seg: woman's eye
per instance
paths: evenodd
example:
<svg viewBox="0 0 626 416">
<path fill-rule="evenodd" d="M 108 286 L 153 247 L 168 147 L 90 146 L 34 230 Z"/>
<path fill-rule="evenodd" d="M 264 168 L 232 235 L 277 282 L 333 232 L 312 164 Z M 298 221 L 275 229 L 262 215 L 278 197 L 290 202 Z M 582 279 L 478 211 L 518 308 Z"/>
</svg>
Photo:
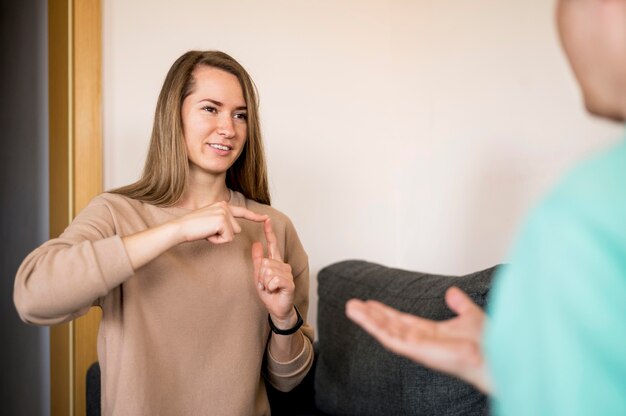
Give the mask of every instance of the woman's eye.
<svg viewBox="0 0 626 416">
<path fill-rule="evenodd" d="M 207 111 L 205 112 L 213 113 L 217 112 L 217 109 L 215 107 L 209 106 L 206 106 L 202 107 L 202 110 Z"/>
<path fill-rule="evenodd" d="M 242 120 L 247 120 L 248 116 L 247 113 L 237 113 L 233 116 L 237 119 Z"/>
</svg>

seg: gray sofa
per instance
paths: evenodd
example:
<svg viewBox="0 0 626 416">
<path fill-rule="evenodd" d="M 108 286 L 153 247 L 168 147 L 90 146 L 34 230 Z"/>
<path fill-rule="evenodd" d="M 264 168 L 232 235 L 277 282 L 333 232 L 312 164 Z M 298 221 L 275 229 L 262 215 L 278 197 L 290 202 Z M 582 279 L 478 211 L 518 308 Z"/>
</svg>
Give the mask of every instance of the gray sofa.
<svg viewBox="0 0 626 416">
<path fill-rule="evenodd" d="M 472 387 L 459 380 L 430 370 L 389 352 L 344 316 L 345 302 L 351 298 L 376 299 L 406 312 L 437 320 L 447 319 L 455 315 L 445 306 L 444 295 L 447 288 L 454 285 L 465 291 L 478 305 L 485 305 L 495 267 L 463 276 L 442 276 L 395 269 L 359 260 L 351 260 L 333 264 L 321 270 L 318 276 L 319 303 L 317 324 L 319 340 L 316 344 L 316 360 L 313 368 L 301 385 L 287 394 L 268 388 L 273 415 L 447 415 L 488 415 L 488 399 Z"/>
</svg>

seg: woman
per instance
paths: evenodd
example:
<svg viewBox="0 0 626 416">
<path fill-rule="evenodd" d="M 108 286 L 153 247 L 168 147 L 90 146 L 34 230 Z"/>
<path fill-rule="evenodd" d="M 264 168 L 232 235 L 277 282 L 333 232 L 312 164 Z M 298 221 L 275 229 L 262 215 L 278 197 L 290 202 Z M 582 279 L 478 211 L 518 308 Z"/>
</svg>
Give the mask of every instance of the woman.
<svg viewBox="0 0 626 416">
<path fill-rule="evenodd" d="M 101 306 L 103 313 L 98 336 L 98 353 L 102 374 L 102 403 L 104 414 L 188 415 L 205 414 L 261 415 L 270 413 L 263 379 L 281 390 L 290 390 L 302 380 L 312 364 L 312 328 L 302 322 L 308 307 L 308 260 L 289 218 L 269 206 L 270 198 L 258 117 L 257 99 L 252 81 L 242 66 L 225 53 L 191 51 L 181 56 L 170 69 L 158 99 L 150 147 L 143 175 L 138 182 L 96 197 L 60 236 L 45 243 L 25 259 L 16 276 L 14 300 L 22 320 L 33 324 L 50 325 L 72 320 L 87 312 L 91 306 Z M 267 257 L 261 241 L 266 239 Z"/>
</svg>

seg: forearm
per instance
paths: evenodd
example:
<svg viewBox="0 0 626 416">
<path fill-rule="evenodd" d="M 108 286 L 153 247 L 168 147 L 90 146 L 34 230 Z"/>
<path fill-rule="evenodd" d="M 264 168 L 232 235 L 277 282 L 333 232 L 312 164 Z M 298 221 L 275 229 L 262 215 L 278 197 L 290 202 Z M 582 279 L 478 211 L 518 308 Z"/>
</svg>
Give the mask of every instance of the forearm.
<svg viewBox="0 0 626 416">
<path fill-rule="evenodd" d="M 180 242 L 180 222 L 171 222 L 125 237 L 121 237 L 107 202 L 102 198 L 98 198 L 82 211 L 60 237 L 48 241 L 28 255 L 17 272 L 14 290 L 14 301 L 20 317 L 27 322 L 42 325 L 51 325 L 71 320 L 85 312 L 101 298 L 133 276 L 135 270 L 155 258 L 167 249 Z"/>
<path fill-rule="evenodd" d="M 157 257 L 170 248 L 182 242 L 179 229 L 180 227 L 175 223 L 166 223 L 159 226 L 151 228 L 141 232 L 124 237 L 122 239 L 127 254 L 133 268 L 135 270 L 146 264 Z"/>
<path fill-rule="evenodd" d="M 272 357 L 279 362 L 288 362 L 294 359 L 302 350 L 304 341 L 301 332 L 297 330 L 294 334 L 288 335 L 283 335 L 272 333 L 269 344 L 269 350 Z M 296 323 L 298 319 L 295 310 L 289 318 L 282 322 L 279 321 L 275 318 L 272 320 L 275 326 L 280 329 L 285 329 L 292 328 Z"/>
</svg>

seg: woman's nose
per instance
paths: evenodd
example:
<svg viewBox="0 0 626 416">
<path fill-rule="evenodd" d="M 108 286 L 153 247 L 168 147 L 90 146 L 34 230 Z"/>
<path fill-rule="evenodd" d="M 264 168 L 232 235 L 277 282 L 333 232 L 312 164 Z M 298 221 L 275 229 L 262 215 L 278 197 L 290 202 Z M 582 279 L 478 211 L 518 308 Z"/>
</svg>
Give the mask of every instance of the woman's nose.
<svg viewBox="0 0 626 416">
<path fill-rule="evenodd" d="M 225 115 L 219 118 L 218 133 L 223 136 L 228 138 L 232 138 L 235 134 L 233 122 L 232 118 Z"/>
</svg>

